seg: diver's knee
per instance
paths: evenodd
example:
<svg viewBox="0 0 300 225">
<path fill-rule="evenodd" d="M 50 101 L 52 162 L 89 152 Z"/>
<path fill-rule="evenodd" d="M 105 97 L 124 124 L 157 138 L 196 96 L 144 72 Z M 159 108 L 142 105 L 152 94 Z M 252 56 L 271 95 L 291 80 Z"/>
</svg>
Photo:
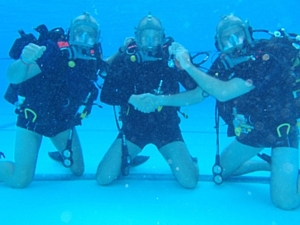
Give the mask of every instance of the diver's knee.
<svg viewBox="0 0 300 225">
<path fill-rule="evenodd" d="M 276 196 L 271 196 L 271 199 L 274 205 L 279 208 L 283 210 L 293 210 L 298 207 L 300 206 L 299 197 L 298 200 L 297 202 L 297 198 L 295 198 L 289 197 L 285 198 L 281 196 L 280 197 Z"/>
<path fill-rule="evenodd" d="M 106 186 L 112 183 L 115 179 L 115 178 L 110 177 L 112 176 L 105 176 L 98 174 L 97 173 L 96 178 L 97 184 L 101 186 Z"/>
<path fill-rule="evenodd" d="M 197 178 L 183 179 L 177 179 L 178 183 L 184 188 L 189 189 L 195 189 L 198 183 L 198 176 Z"/>
<path fill-rule="evenodd" d="M 80 177 L 81 176 L 84 174 L 84 170 L 75 170 L 77 171 L 72 171 L 73 175 Z"/>
<path fill-rule="evenodd" d="M 299 207 L 299 204 L 290 204 L 286 202 L 280 201 L 282 202 L 274 201 L 274 200 L 272 201 L 275 206 L 283 210 L 288 210 L 286 211 L 291 210 L 293 210 L 298 207 Z"/>
<path fill-rule="evenodd" d="M 78 177 L 83 175 L 84 171 L 84 166 L 73 166 L 75 167 L 71 167 L 71 171 L 73 175 L 78 176 Z"/>
<path fill-rule="evenodd" d="M 9 185 L 14 188 L 19 189 L 23 189 L 29 186 L 29 184 L 31 184 L 33 180 L 33 178 L 21 178 L 23 179 L 14 180 L 10 182 L 8 182 L 8 186 Z"/>
</svg>

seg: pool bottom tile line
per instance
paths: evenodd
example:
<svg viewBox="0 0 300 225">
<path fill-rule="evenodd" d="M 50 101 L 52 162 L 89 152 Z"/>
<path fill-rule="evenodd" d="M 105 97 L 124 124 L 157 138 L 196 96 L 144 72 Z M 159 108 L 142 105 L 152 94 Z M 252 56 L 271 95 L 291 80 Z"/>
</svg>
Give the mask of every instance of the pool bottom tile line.
<svg viewBox="0 0 300 225">
<path fill-rule="evenodd" d="M 95 174 L 89 173 L 88 173 L 78 177 L 71 174 L 36 174 L 34 180 L 35 181 L 62 181 L 91 180 L 95 180 Z M 175 180 L 175 179 L 172 174 L 164 174 L 142 173 L 134 173 L 127 176 L 121 176 L 117 179 L 120 180 L 125 180 L 158 181 L 166 181 Z M 227 178 L 224 182 L 246 183 L 254 183 L 267 184 L 271 181 L 269 177 L 261 176 L 238 176 L 236 177 Z M 213 182 L 213 176 L 211 175 L 200 175 L 199 178 L 199 182 Z"/>
</svg>

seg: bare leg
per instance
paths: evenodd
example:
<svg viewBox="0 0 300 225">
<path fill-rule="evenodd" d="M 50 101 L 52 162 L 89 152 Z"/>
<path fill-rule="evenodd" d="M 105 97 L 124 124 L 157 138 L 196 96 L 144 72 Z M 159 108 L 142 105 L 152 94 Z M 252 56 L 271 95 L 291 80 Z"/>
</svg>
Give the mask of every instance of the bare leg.
<svg viewBox="0 0 300 225">
<path fill-rule="evenodd" d="M 107 185 L 114 181 L 120 174 L 121 169 L 122 145 L 122 140 L 118 138 L 113 142 L 111 146 L 106 153 L 100 163 L 97 170 L 96 177 L 97 183 L 100 185 Z M 126 141 L 128 149 L 129 155 L 133 158 L 140 153 L 142 149 L 138 146 L 129 141 Z"/>
<path fill-rule="evenodd" d="M 298 171 L 299 163 L 299 150 L 295 148 L 283 147 L 279 147 L 272 150 L 272 159 L 270 189 L 271 187 L 271 198 L 274 204 L 278 207 L 282 209 L 289 210 L 296 208 L 300 205 L 300 184 Z"/>
<path fill-rule="evenodd" d="M 72 148 L 73 154 L 72 159 L 73 157 L 73 164 L 70 168 L 71 172 L 75 175 L 77 176 L 81 176 L 84 172 L 84 163 L 82 149 L 79 138 L 78 134 L 75 127 L 74 126 L 73 131 Z M 70 130 L 66 130 L 58 134 L 50 139 L 60 153 L 66 148 L 68 138 Z"/>
<path fill-rule="evenodd" d="M 42 136 L 34 132 L 18 127 L 16 128 L 15 157 L 15 162 L 0 162 L 0 180 L 3 181 L 10 186 L 16 188 L 24 188 L 29 185 L 32 181 L 34 177 L 36 166 L 37 159 L 42 139 Z"/>
<path fill-rule="evenodd" d="M 177 180 L 183 187 L 188 188 L 195 188 L 198 182 L 199 176 L 199 171 L 197 165 L 193 162 L 190 154 L 187 148 L 185 143 L 180 141 L 176 141 L 168 144 L 163 147 L 159 150 L 165 159 L 168 163 L 173 173 L 173 174 Z"/>
<path fill-rule="evenodd" d="M 242 144 L 236 140 L 234 140 L 221 154 L 221 159 L 220 157 L 221 164 L 223 168 L 223 177 L 226 178 L 226 177 L 240 175 L 256 171 L 270 171 L 270 166 L 267 162 L 263 161 L 259 161 L 249 160 L 252 158 L 258 153 L 264 149 L 262 148 L 257 148 Z"/>
</svg>

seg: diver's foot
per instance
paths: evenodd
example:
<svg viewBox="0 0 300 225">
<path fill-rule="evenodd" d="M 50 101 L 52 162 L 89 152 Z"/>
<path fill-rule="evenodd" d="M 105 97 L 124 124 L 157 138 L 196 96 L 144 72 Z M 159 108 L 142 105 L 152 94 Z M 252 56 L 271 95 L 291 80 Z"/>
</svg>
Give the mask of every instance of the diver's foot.
<svg viewBox="0 0 300 225">
<path fill-rule="evenodd" d="M 130 166 L 134 167 L 137 166 L 138 166 L 146 162 L 150 157 L 151 156 L 138 156 L 140 155 L 137 156 L 131 160 Z"/>
<path fill-rule="evenodd" d="M 271 156 L 268 155 L 264 153 L 260 154 L 261 153 L 257 154 L 258 157 L 267 162 L 270 164 L 271 164 L 272 160 L 271 161 Z"/>
<path fill-rule="evenodd" d="M 0 152 L 0 159 L 3 158 L 5 158 L 5 156 L 3 152 Z"/>
<path fill-rule="evenodd" d="M 49 157 L 54 160 L 58 162 L 62 162 L 62 158 L 61 154 L 57 151 L 52 151 L 54 152 L 48 152 Z"/>
<path fill-rule="evenodd" d="M 191 156 L 193 162 L 196 164 L 198 163 L 198 158 L 196 157 Z"/>
</svg>

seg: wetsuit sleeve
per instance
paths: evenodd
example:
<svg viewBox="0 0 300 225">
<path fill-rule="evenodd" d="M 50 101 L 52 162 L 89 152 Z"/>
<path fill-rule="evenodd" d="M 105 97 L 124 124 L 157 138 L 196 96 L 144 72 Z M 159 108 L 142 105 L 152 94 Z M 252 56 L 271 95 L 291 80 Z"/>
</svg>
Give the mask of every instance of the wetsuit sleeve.
<svg viewBox="0 0 300 225">
<path fill-rule="evenodd" d="M 105 103 L 111 105 L 120 105 L 128 103 L 128 101 L 133 92 L 131 87 L 132 85 L 132 79 L 128 70 L 126 73 L 126 67 L 124 61 L 124 55 L 118 55 L 114 60 L 111 65 L 105 78 L 103 86 L 100 97 L 100 100 Z"/>
<path fill-rule="evenodd" d="M 44 46 L 46 46 L 47 49 L 46 50 L 40 59 L 37 60 L 37 64 L 38 64 L 43 74 L 44 72 L 45 76 L 55 76 L 56 74 L 60 74 L 59 72 L 60 68 L 62 68 L 61 64 L 64 63 L 64 60 L 62 60 L 62 55 L 60 50 L 56 43 L 55 43 L 50 40 L 48 40 L 43 43 L 39 45 Z"/>
<path fill-rule="evenodd" d="M 211 76 L 216 77 L 218 76 L 218 72 L 221 70 L 223 70 L 223 69 L 220 65 L 221 63 L 219 58 L 217 58 L 212 64 L 207 72 L 207 74 Z"/>
<path fill-rule="evenodd" d="M 187 90 L 192 90 L 196 88 L 198 86 L 196 82 L 184 71 L 178 71 L 179 75 L 179 81 L 182 86 Z"/>
</svg>

